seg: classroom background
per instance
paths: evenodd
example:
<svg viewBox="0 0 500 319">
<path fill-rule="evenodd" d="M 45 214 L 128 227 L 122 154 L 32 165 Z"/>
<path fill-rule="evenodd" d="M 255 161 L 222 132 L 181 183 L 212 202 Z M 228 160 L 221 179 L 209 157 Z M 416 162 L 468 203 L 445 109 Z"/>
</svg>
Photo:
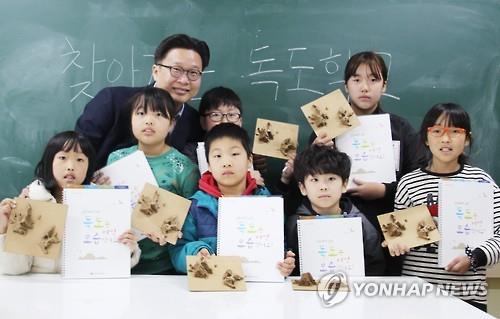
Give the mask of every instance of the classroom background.
<svg viewBox="0 0 500 319">
<path fill-rule="evenodd" d="M 325 1 L 286 0 L 282 1 L 139 1 L 126 0 L 96 1 L 57 0 L 46 3 L 33 0 L 5 0 L 0 3 L 0 30 L 2 42 L 0 49 L 0 106 L 2 113 L 0 120 L 0 197 L 16 195 L 32 178 L 34 167 L 47 140 L 56 132 L 72 128 L 87 102 L 101 89 L 107 86 L 143 86 L 151 82 L 152 54 L 158 43 L 168 34 L 185 33 L 207 41 L 211 50 L 211 62 L 205 71 L 198 99 L 205 90 L 218 85 L 231 86 L 241 97 L 244 104 L 244 126 L 252 133 L 257 117 L 300 124 L 300 142 L 304 145 L 311 130 L 299 107 L 335 89 L 342 88 L 344 66 L 351 54 L 363 50 L 375 50 L 383 56 L 389 67 L 389 85 L 382 102 L 384 110 L 406 117 L 417 128 L 424 113 L 436 102 L 452 101 L 463 105 L 472 117 L 474 142 L 471 156 L 474 164 L 488 171 L 496 181 L 500 180 L 500 152 L 498 134 L 500 115 L 499 99 L 500 47 L 500 3 L 496 0 L 460 1 Z M 271 165 L 281 166 L 283 161 L 271 160 Z M 195 99 L 192 103 L 196 108 L 199 101 Z"/>
<path fill-rule="evenodd" d="M 48 139 L 56 132 L 73 128 L 75 121 L 88 101 L 106 86 L 143 86 L 151 82 L 152 55 L 156 46 L 165 36 L 176 33 L 185 33 L 206 41 L 211 49 L 211 61 L 204 73 L 200 94 L 190 103 L 197 108 L 200 95 L 211 87 L 221 85 L 230 87 L 241 96 L 244 107 L 244 127 L 253 133 L 256 117 L 299 124 L 301 146 L 305 145 L 311 129 L 300 110 L 300 106 L 338 88 L 343 88 L 343 69 L 351 54 L 364 50 L 374 50 L 383 56 L 389 68 L 389 84 L 381 105 L 385 110 L 406 117 L 417 129 L 424 113 L 435 103 L 450 101 L 463 105 L 472 117 L 474 143 L 471 154 L 473 164 L 487 170 L 498 183 L 500 179 L 499 142 L 500 102 L 500 4 L 498 0 L 455 0 L 385 1 L 379 0 L 331 1 L 280 0 L 146 1 L 122 0 L 100 1 L 54 0 L 47 2 L 32 0 L 5 0 L 0 3 L 0 108 L 0 198 L 15 196 L 32 180 L 34 168 Z M 500 286 L 500 281 L 491 281 L 490 298 L 498 298 Z M 270 165 L 277 175 L 284 161 L 272 159 Z"/>
</svg>

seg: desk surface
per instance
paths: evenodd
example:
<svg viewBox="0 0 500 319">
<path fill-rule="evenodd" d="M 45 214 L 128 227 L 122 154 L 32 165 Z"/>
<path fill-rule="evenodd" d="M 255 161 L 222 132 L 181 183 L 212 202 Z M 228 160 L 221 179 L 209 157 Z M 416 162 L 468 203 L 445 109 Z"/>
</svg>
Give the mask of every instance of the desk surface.
<svg viewBox="0 0 500 319">
<path fill-rule="evenodd" d="M 183 276 L 133 276 L 129 279 L 66 280 L 57 275 L 0 276 L 0 319 L 21 318 L 135 318 L 231 318 L 276 318 L 332 318 L 336 315 L 348 315 L 352 318 L 391 318 L 396 316 L 403 318 L 494 318 L 456 298 L 430 293 L 423 297 L 381 297 L 355 296 L 354 290 L 348 293 L 347 298 L 341 303 L 329 308 L 323 307 L 315 291 L 293 291 L 289 279 L 284 283 L 247 283 L 247 292 L 188 292 L 187 287 L 187 278 Z M 422 279 L 407 277 L 366 278 L 371 282 L 387 281 L 401 283 L 406 282 L 423 283 Z"/>
</svg>

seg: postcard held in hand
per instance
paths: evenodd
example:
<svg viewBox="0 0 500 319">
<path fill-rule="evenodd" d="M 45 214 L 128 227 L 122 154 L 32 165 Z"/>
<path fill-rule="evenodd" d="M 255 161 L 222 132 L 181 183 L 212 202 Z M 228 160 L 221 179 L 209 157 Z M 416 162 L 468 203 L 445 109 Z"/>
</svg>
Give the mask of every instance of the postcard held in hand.
<svg viewBox="0 0 500 319">
<path fill-rule="evenodd" d="M 191 201 L 173 193 L 150 184 L 146 183 L 132 214 L 132 226 L 146 234 L 151 233 L 162 234 L 167 242 L 175 245 L 191 204 Z"/>
<path fill-rule="evenodd" d="M 16 198 L 17 205 L 12 211 L 10 217 L 5 240 L 4 251 L 14 253 L 47 258 L 52 259 L 58 259 L 60 255 L 64 233 L 67 210 L 66 205 L 20 198 Z"/>
<path fill-rule="evenodd" d="M 440 234 L 426 205 L 421 205 L 419 206 L 413 207 L 377 216 L 379 223 L 384 235 L 385 240 L 388 242 L 401 243 L 406 245 L 410 248 L 417 247 L 436 242 L 440 240 Z"/>
<path fill-rule="evenodd" d="M 332 139 L 360 125 L 360 123 L 357 117 L 348 102 L 345 98 L 340 89 L 338 89 L 330 93 L 302 106 L 301 109 L 312 128 L 317 136 L 326 133 L 328 138 Z"/>
<path fill-rule="evenodd" d="M 277 158 L 284 159 L 288 159 L 290 153 L 296 152 L 298 143 L 298 137 L 299 127 L 298 125 L 257 118 L 255 134 L 254 136 L 253 153 Z"/>
<path fill-rule="evenodd" d="M 233 256 L 212 256 L 208 257 L 190 256 L 186 256 L 187 274 L 189 290 L 192 291 L 246 291 L 246 285 L 245 278 L 242 267 L 242 261 L 241 257 Z"/>
</svg>

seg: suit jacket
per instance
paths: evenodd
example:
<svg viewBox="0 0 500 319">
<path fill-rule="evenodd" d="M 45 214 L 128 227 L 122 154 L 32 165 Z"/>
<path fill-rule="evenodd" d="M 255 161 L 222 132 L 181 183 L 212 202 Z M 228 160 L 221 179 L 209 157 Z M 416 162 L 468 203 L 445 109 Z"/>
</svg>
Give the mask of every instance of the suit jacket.
<svg viewBox="0 0 500 319">
<path fill-rule="evenodd" d="M 82 114 L 78 119 L 74 129 L 89 138 L 97 153 L 97 158 L 96 167 L 101 168 L 106 164 L 107 158 L 110 153 L 118 149 L 129 147 L 137 143 L 132 133 L 131 127 L 130 100 L 132 96 L 145 87 L 108 87 L 101 90 L 86 106 Z M 185 104 L 184 110 L 180 118 L 176 119 L 176 125 L 166 141 L 177 150 L 182 151 L 187 143 L 201 141 L 203 137 L 202 130 L 200 124 L 198 111 L 187 104 Z"/>
</svg>

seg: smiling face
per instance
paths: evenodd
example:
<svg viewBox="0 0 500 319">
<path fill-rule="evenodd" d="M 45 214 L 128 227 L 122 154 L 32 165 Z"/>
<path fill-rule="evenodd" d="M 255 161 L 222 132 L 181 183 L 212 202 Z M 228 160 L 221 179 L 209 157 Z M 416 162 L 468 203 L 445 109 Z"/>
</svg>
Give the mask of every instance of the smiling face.
<svg viewBox="0 0 500 319">
<path fill-rule="evenodd" d="M 438 173 L 444 173 L 456 171 L 460 166 L 458 160 L 460 155 L 463 154 L 465 147 L 469 145 L 469 141 L 465 130 L 450 128 L 449 119 L 443 114 L 436 121 L 434 128 L 431 127 L 427 133 L 427 140 L 426 142 L 432 154 L 431 171 Z M 442 136 L 438 136 L 437 132 L 441 133 L 445 131 Z M 441 128 L 449 128 L 445 130 Z"/>
<path fill-rule="evenodd" d="M 217 183 L 221 192 L 225 195 L 241 195 L 246 186 L 246 177 L 248 169 L 252 162 L 251 158 L 239 140 L 228 137 L 221 137 L 223 138 L 216 139 L 211 143 L 208 155 L 208 161 L 209 169 Z"/>
<path fill-rule="evenodd" d="M 377 107 L 380 101 L 382 95 L 386 89 L 386 84 L 381 75 L 373 74 L 368 64 L 360 64 L 355 73 L 347 80 L 345 88 L 350 98 L 352 108 L 357 115 L 365 115 L 372 114 Z"/>
<path fill-rule="evenodd" d="M 176 78 L 172 76 L 169 68 L 155 64 L 152 68 L 153 77 L 156 83 L 155 86 L 163 89 L 169 92 L 176 104 L 178 110 L 182 104 L 187 102 L 198 93 L 201 83 L 201 77 L 194 81 L 190 81 L 185 71 L 180 77 Z M 182 48 L 174 48 L 176 49 L 171 49 L 159 63 L 168 66 L 174 66 L 179 67 L 186 71 L 195 70 L 201 72 L 202 70 L 202 61 L 200 56 L 196 51 Z"/>
<path fill-rule="evenodd" d="M 85 180 L 89 164 L 88 158 L 81 150 L 78 146 L 76 150 L 60 151 L 55 154 L 52 165 L 52 169 L 55 180 L 60 188 L 62 188 L 77 185 L 81 185 Z"/>
<path fill-rule="evenodd" d="M 150 107 L 148 111 L 145 111 L 144 107 L 138 107 L 133 112 L 131 121 L 132 123 L 132 131 L 134 136 L 138 141 L 139 149 L 143 149 L 145 147 L 150 148 L 165 146 L 165 141 L 169 131 L 171 122 L 170 119 L 166 118 L 160 111 L 153 111 Z"/>
<path fill-rule="evenodd" d="M 323 174 L 309 175 L 304 178 L 304 183 L 299 183 L 299 187 L 302 195 L 307 196 L 314 210 L 320 214 L 336 214 L 340 213 L 340 209 L 339 202 L 342 195 L 346 190 L 347 180 L 344 184 L 341 177 L 335 174 L 327 173 L 329 174 Z"/>
</svg>

